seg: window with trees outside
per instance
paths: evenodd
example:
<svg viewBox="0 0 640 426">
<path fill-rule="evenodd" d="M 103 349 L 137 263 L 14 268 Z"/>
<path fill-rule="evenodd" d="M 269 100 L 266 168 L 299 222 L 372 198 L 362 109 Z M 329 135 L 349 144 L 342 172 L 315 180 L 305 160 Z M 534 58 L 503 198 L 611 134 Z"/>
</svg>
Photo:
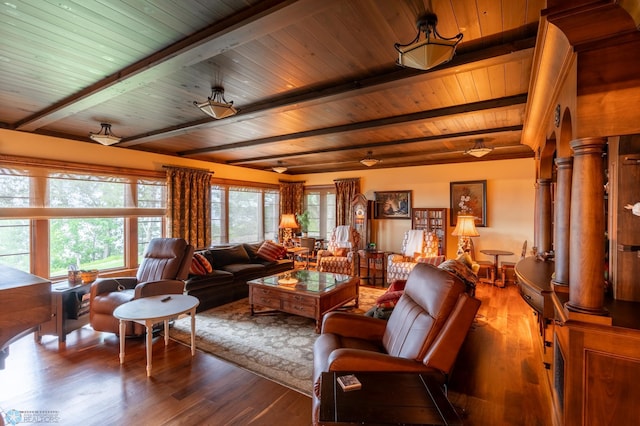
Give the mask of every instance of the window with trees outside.
<svg viewBox="0 0 640 426">
<path fill-rule="evenodd" d="M 166 180 L 164 172 L 125 169 L 13 157 L 0 158 L 0 263 L 53 280 L 66 278 L 69 266 L 73 265 L 81 269 L 95 269 L 108 272 L 137 268 L 151 238 L 166 236 Z M 238 182 L 234 184 L 216 182 L 212 178 L 211 197 L 212 244 L 250 242 L 278 238 L 279 192 L 277 185 Z"/>
<path fill-rule="evenodd" d="M 38 164 L 32 161 L 0 163 L 0 263 L 41 276 L 53 279 L 66 276 L 70 266 L 105 271 L 136 267 L 150 239 L 164 235 L 166 188 L 164 173 L 138 171 L 65 164 L 38 159 Z"/>
</svg>

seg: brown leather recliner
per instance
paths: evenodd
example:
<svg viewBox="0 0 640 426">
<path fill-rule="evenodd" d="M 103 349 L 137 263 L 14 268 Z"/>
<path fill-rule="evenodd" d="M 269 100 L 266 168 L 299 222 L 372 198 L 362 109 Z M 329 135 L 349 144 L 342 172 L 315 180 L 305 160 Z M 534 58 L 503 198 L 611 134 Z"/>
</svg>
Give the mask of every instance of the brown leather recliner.
<svg viewBox="0 0 640 426">
<path fill-rule="evenodd" d="M 96 331 L 104 331 L 119 334 L 119 320 L 113 316 L 113 312 L 117 306 L 137 298 L 163 294 L 182 294 L 184 290 L 184 281 L 187 277 L 194 251 L 193 246 L 189 245 L 186 240 L 179 238 L 155 238 L 150 241 L 138 270 L 136 277 L 100 278 L 91 284 L 90 295 L 90 324 Z M 126 336 L 143 334 L 146 330 L 142 325 L 126 322 Z"/>
<path fill-rule="evenodd" d="M 388 321 L 351 313 L 331 312 L 324 317 L 321 334 L 314 343 L 314 361 L 313 424 L 318 422 L 320 395 L 320 378 L 322 372 L 339 371 L 352 372 L 369 371 L 434 373 L 444 385 L 481 302 L 465 293 L 465 284 L 453 274 L 428 264 L 418 263 L 408 277 L 404 292 L 393 311 Z"/>
</svg>

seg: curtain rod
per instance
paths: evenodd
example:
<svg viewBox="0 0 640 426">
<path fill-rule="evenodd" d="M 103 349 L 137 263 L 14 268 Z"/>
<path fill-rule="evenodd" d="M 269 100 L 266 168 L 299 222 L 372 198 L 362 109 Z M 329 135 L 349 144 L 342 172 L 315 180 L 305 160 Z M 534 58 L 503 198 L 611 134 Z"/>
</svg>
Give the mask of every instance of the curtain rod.
<svg viewBox="0 0 640 426">
<path fill-rule="evenodd" d="M 279 183 L 286 184 L 296 184 L 301 183 L 303 184 L 307 181 L 291 181 L 279 180 Z"/>
<path fill-rule="evenodd" d="M 355 181 L 359 181 L 360 179 L 360 177 L 356 177 L 358 178 L 351 178 L 335 179 L 332 181 L 337 182 L 342 182 Z"/>
<path fill-rule="evenodd" d="M 180 170 L 199 171 L 203 171 L 214 175 L 214 171 L 211 171 L 207 169 L 202 168 L 186 167 L 180 166 L 166 165 L 161 166 L 165 169 L 176 169 Z"/>
</svg>

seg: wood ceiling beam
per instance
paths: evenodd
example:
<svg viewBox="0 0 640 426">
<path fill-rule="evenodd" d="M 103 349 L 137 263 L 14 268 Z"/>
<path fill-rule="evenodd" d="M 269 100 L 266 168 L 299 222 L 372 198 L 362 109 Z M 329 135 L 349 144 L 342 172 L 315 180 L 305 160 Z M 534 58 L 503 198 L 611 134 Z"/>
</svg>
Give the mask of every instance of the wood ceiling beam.
<svg viewBox="0 0 640 426">
<path fill-rule="evenodd" d="M 339 133 L 390 126 L 412 122 L 487 110 L 510 107 L 516 105 L 525 104 L 527 100 L 527 94 L 521 94 L 502 98 L 465 104 L 408 114 L 341 125 L 258 139 L 250 140 L 218 146 L 190 150 L 178 152 L 178 156 L 188 156 L 212 152 L 226 151 L 247 148 L 260 145 L 285 141 L 295 139 L 322 136 Z"/>
<path fill-rule="evenodd" d="M 340 84 L 329 82 L 321 87 L 310 90 L 307 88 L 279 97 L 272 98 L 242 107 L 237 115 L 220 120 L 205 118 L 195 121 L 165 128 L 143 134 L 125 138 L 118 146 L 127 147 L 188 133 L 200 129 L 232 124 L 245 119 L 250 115 L 254 118 L 266 115 L 280 109 L 284 112 L 289 108 L 299 108 L 303 102 L 308 106 L 343 99 L 353 95 L 356 91 L 361 95 L 376 91 L 384 90 L 433 79 L 438 79 L 455 74 L 507 63 L 524 59 L 532 55 L 536 40 L 531 34 L 531 30 L 526 30 L 521 38 L 511 39 L 507 37 L 509 41 L 498 44 L 477 43 L 481 48 L 468 47 L 459 51 L 453 60 L 433 70 L 425 71 L 399 67 L 394 64 L 378 75 Z"/>
<path fill-rule="evenodd" d="M 340 3 L 340 0 L 324 0 L 320 2 L 313 0 L 265 0 L 226 19 L 216 23 L 161 50 L 99 81 L 20 121 L 13 126 L 13 130 L 32 131 L 141 87 L 175 72 L 275 31 L 288 25 L 293 21 L 315 13 L 327 7 Z"/>
<path fill-rule="evenodd" d="M 365 149 L 372 149 L 389 146 L 407 145 L 411 144 L 446 140 L 493 134 L 507 132 L 522 131 L 523 125 L 516 125 L 514 126 L 486 129 L 442 135 L 437 135 L 373 143 L 367 144 L 352 145 L 344 147 L 337 147 L 312 150 L 295 153 L 247 158 L 236 160 L 230 160 L 225 163 L 231 165 L 249 164 L 264 161 L 268 161 L 306 156 L 311 155 L 350 151 Z M 437 154 L 440 152 L 435 150 L 432 154 Z M 451 150 L 446 150 L 445 153 L 451 153 Z"/>
</svg>

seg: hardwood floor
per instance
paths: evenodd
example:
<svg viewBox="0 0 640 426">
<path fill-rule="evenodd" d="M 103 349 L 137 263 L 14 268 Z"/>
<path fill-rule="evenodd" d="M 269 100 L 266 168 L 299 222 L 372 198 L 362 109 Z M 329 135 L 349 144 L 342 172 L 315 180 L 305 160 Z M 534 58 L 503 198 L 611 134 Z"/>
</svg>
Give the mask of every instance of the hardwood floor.
<svg viewBox="0 0 640 426">
<path fill-rule="evenodd" d="M 192 359 L 189 348 L 173 341 L 165 348 L 161 339 L 154 339 L 153 372 L 151 379 L 146 377 L 144 339 L 128 339 L 125 365 L 120 366 L 118 358 L 119 344 L 115 335 L 95 332 L 87 327 L 68 334 L 66 344 L 59 345 L 56 338 L 46 335 L 40 345 L 30 335 L 11 345 L 5 369 L 0 371 L 0 411 L 18 410 L 59 416 L 57 424 L 65 425 L 310 425 L 311 409 L 310 398 L 199 351 Z M 531 311 L 521 299 L 513 285 L 503 289 L 481 285 L 476 294 L 483 301 L 477 322 L 464 345 L 451 381 L 449 398 L 463 413 L 466 425 L 551 425 L 549 397 L 536 337 Z"/>
</svg>

